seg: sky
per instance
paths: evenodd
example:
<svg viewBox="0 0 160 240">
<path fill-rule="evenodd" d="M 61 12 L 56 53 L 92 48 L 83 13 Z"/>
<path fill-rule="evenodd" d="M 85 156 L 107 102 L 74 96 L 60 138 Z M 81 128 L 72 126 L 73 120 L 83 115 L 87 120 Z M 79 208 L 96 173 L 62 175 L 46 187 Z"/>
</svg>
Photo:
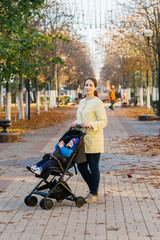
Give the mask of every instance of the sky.
<svg viewBox="0 0 160 240">
<path fill-rule="evenodd" d="M 68 0 L 67 3 L 64 1 L 67 5 L 67 8 L 71 10 L 72 13 L 76 15 L 76 17 L 74 27 L 74 31 L 79 34 L 81 35 L 81 41 L 86 43 L 89 50 L 92 62 L 92 66 L 95 72 L 96 78 L 99 79 L 100 69 L 103 67 L 105 54 L 105 45 L 108 41 L 108 37 L 104 36 L 109 30 L 111 19 L 113 12 L 113 7 L 115 3 L 116 0 Z"/>
</svg>

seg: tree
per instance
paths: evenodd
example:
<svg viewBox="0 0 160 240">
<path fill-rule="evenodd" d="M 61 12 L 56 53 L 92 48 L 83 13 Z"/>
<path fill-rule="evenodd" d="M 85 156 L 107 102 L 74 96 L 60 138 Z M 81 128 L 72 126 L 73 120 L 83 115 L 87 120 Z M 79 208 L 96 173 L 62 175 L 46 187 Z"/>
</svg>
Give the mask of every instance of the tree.
<svg viewBox="0 0 160 240">
<path fill-rule="evenodd" d="M 17 74 L 17 67 L 16 63 L 18 60 L 18 51 L 16 35 L 23 36 L 23 34 L 33 16 L 38 14 L 38 10 L 42 5 L 44 1 L 42 0 L 33 1 L 31 0 L 27 0 L 25 1 L 21 0 L 17 2 L 16 0 L 11 1 L 7 0 L 2 0 L 0 4 L 0 57 L 1 81 L 7 82 L 6 83 L 6 119 L 11 119 L 10 104 L 11 104 L 10 85 L 10 80 L 13 75 Z"/>
</svg>

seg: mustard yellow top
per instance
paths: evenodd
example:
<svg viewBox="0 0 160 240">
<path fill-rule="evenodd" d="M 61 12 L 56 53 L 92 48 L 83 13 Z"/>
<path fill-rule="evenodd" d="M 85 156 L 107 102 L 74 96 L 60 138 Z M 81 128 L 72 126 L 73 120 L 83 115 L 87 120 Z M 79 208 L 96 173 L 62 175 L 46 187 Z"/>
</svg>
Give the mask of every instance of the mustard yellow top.
<svg viewBox="0 0 160 240">
<path fill-rule="evenodd" d="M 88 131 L 84 138 L 85 148 L 85 153 L 102 153 L 104 150 L 104 144 L 103 129 L 107 124 L 107 118 L 103 103 L 98 97 L 95 97 L 87 101 L 86 98 L 85 98 L 80 101 L 77 113 L 77 121 L 75 121 L 79 124 L 84 123 L 89 123 L 92 125 L 93 129 L 88 129 Z"/>
</svg>

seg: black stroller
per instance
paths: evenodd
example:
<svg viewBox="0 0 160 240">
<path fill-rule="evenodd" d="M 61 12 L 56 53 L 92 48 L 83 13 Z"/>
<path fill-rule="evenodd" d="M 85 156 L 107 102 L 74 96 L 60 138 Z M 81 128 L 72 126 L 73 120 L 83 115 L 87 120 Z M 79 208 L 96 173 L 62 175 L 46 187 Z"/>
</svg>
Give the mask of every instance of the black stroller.
<svg viewBox="0 0 160 240">
<path fill-rule="evenodd" d="M 24 201 L 27 206 L 36 206 L 38 202 L 38 201 L 37 197 L 31 195 L 33 195 L 33 194 L 37 195 L 41 195 L 43 197 L 40 202 L 40 207 L 43 209 L 50 210 L 53 206 L 53 201 L 50 199 L 55 199 L 59 202 L 61 202 L 65 199 L 72 201 L 75 201 L 77 207 L 79 207 L 79 208 L 83 206 L 85 202 L 84 198 L 80 196 L 77 197 L 71 190 L 67 183 L 68 179 L 73 176 L 73 173 L 69 172 L 69 169 L 73 167 L 75 168 L 75 172 L 77 175 L 77 172 L 74 160 L 79 153 L 80 149 L 80 148 L 84 148 L 84 142 L 83 138 L 87 131 L 87 128 L 84 132 L 78 129 L 74 129 L 70 128 L 62 137 L 59 141 L 63 140 L 66 144 L 67 143 L 74 137 L 79 138 L 79 141 L 74 151 L 71 155 L 67 160 L 67 163 L 63 167 L 60 162 L 61 161 L 58 161 L 59 167 L 57 168 L 51 168 L 49 169 L 49 173 L 48 175 L 52 175 L 52 179 L 48 182 L 48 176 L 47 177 L 43 176 L 40 178 L 43 178 L 36 186 L 31 192 L 30 194 L 25 197 Z M 50 158 L 50 154 L 48 153 L 43 156 L 43 160 L 44 159 Z M 47 193 L 42 190 L 45 190 L 48 189 Z M 35 175 L 36 177 L 40 177 L 39 175 Z M 66 177 L 67 176 L 67 180 L 64 180 Z M 79 124 L 77 127 L 80 128 Z"/>
</svg>

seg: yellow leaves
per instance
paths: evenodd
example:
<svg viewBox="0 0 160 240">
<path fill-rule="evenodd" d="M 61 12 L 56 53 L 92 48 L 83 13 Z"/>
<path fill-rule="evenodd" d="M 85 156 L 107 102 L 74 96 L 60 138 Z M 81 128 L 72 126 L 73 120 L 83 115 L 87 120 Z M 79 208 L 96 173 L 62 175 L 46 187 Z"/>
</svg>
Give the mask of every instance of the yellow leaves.
<svg viewBox="0 0 160 240">
<path fill-rule="evenodd" d="M 14 112 L 12 109 L 12 126 L 9 128 L 11 132 L 15 130 L 21 133 L 31 130 L 40 128 L 41 127 L 54 126 L 59 123 L 61 123 L 67 119 L 71 119 L 75 117 L 73 112 L 71 111 L 70 113 L 70 109 L 69 107 L 64 109 L 62 106 L 61 109 L 57 110 L 57 109 L 50 110 L 46 112 L 44 110 L 44 106 L 41 106 L 41 111 L 39 115 L 35 114 L 36 106 L 35 104 L 31 104 L 31 119 L 29 122 L 27 118 L 23 120 L 21 120 L 17 119 L 17 122 L 13 121 L 15 120 Z M 0 116 L 2 120 L 4 118 L 4 114 L 2 117 L 3 112 L 1 112 Z"/>
<path fill-rule="evenodd" d="M 41 83 L 45 82 L 45 78 L 43 74 L 42 74 L 38 76 L 37 77 L 37 81 L 38 79 L 39 83 Z"/>
</svg>

